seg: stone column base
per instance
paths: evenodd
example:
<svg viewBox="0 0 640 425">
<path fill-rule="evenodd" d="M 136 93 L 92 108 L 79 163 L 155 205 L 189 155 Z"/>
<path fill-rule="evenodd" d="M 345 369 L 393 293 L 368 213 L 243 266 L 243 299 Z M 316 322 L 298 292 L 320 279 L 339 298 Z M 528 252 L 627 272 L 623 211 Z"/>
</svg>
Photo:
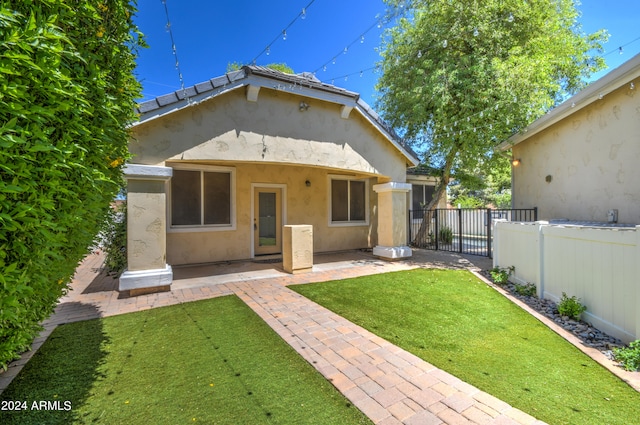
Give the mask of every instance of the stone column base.
<svg viewBox="0 0 640 425">
<path fill-rule="evenodd" d="M 158 269 L 135 271 L 125 270 L 120 277 L 119 282 L 119 292 L 130 291 L 131 296 L 140 295 L 146 293 L 166 291 L 170 290 L 170 286 L 173 279 L 172 269 L 170 265 L 166 265 L 164 269 Z"/>
<path fill-rule="evenodd" d="M 412 257 L 412 251 L 410 247 L 406 246 L 392 247 L 381 246 L 377 246 L 373 248 L 373 255 L 389 261 L 402 259 Z"/>
</svg>

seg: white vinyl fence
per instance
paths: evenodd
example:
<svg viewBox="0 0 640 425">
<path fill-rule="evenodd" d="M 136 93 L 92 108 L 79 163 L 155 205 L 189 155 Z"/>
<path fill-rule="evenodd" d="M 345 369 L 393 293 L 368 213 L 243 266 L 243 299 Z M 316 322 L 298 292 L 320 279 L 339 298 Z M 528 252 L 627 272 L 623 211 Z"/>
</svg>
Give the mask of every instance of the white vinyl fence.
<svg viewBox="0 0 640 425">
<path fill-rule="evenodd" d="M 538 296 L 558 302 L 564 292 L 570 297 L 576 295 L 587 308 L 582 318 L 597 328 L 626 342 L 640 339 L 640 226 L 623 228 L 579 226 L 564 224 L 551 224 L 542 221 L 526 223 L 522 222 L 508 222 L 497 220 L 494 227 L 493 252 L 493 265 L 503 268 L 515 266 L 514 282 L 522 284 L 531 283 L 536 284 Z"/>
</svg>

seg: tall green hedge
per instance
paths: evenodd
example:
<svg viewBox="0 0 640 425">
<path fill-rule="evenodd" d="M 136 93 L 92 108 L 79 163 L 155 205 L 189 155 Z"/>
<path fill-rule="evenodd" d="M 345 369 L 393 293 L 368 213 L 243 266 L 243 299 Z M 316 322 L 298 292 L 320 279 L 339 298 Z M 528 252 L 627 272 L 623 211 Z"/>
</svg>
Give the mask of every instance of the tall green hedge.
<svg viewBox="0 0 640 425">
<path fill-rule="evenodd" d="M 59 297 L 64 294 L 77 265 L 86 254 L 100 228 L 109 205 L 122 185 L 122 165 L 128 158 L 128 125 L 135 120 L 134 105 L 140 93 L 140 86 L 133 74 L 137 49 L 143 46 L 141 36 L 132 20 L 136 5 L 126 0 L 1 0 L 0 5 L 0 366 L 4 366 L 28 346 L 41 327 L 37 324 L 51 314 Z"/>
</svg>

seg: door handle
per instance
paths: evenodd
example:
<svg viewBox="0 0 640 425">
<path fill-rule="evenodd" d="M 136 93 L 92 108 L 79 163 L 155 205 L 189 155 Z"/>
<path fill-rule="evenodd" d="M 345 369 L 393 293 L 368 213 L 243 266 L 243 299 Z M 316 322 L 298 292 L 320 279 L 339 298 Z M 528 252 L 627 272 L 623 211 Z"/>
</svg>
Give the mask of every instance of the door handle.
<svg viewBox="0 0 640 425">
<path fill-rule="evenodd" d="M 255 218 L 254 221 L 254 230 L 257 230 L 257 224 Z"/>
</svg>

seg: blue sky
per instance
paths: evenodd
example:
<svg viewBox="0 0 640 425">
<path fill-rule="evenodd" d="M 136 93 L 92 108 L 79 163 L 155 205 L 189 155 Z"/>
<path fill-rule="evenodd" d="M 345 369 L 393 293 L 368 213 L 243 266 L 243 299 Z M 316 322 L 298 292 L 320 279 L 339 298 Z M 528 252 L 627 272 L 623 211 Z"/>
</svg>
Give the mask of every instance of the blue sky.
<svg viewBox="0 0 640 425">
<path fill-rule="evenodd" d="M 375 86 L 378 76 L 372 69 L 380 58 L 375 48 L 379 46 L 383 27 L 378 28 L 379 17 L 384 16 L 385 6 L 382 0 L 249 0 L 242 1 L 202 0 L 166 0 L 173 37 L 185 86 L 189 86 L 223 74 L 230 62 L 250 63 L 255 58 L 258 65 L 284 62 L 297 72 L 315 72 L 320 80 L 360 93 L 362 98 L 371 105 L 375 105 Z M 164 5 L 161 0 L 138 0 L 138 13 L 135 20 L 150 47 L 140 52 L 136 73 L 143 86 L 144 101 L 180 89 L 180 80 L 176 68 Z M 611 35 L 605 47 L 608 69 L 593 76 L 598 78 L 640 52 L 640 0 L 583 0 L 579 8 L 582 13 L 581 21 L 584 32 L 589 33 L 606 28 Z M 288 27 L 285 41 L 281 30 Z M 300 15 L 304 7 L 306 11 L 304 20 Z M 263 50 L 270 44 L 268 56 Z M 623 54 L 618 53 L 623 45 Z"/>
</svg>

